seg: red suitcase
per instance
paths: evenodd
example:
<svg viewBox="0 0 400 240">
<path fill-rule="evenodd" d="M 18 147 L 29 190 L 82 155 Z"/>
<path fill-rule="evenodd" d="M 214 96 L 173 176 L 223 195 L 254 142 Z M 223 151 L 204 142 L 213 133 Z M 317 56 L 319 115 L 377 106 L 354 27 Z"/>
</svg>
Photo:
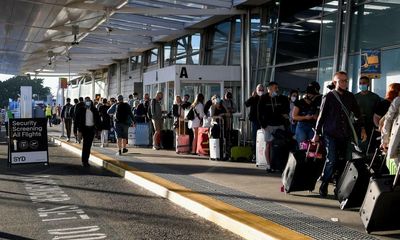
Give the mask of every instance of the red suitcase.
<svg viewBox="0 0 400 240">
<path fill-rule="evenodd" d="M 196 153 L 200 155 L 208 156 L 209 154 L 209 128 L 204 128 L 200 127 L 199 126 L 198 131 L 197 148 Z"/>
</svg>

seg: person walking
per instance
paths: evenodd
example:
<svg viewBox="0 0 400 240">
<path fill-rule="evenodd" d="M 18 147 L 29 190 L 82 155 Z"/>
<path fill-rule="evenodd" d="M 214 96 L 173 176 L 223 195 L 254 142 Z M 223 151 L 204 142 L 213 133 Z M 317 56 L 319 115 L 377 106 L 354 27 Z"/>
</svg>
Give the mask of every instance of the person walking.
<svg viewBox="0 0 400 240">
<path fill-rule="evenodd" d="M 99 107 L 99 111 L 101 123 L 100 130 L 101 128 L 101 143 L 100 147 L 107 147 L 108 145 L 108 137 L 109 131 L 111 128 L 111 118 L 109 114 L 107 112 L 110 107 L 106 98 L 103 98 L 102 103 L 103 104 Z"/>
<path fill-rule="evenodd" d="M 79 97 L 79 99 L 74 99 L 74 101 L 75 105 L 72 107 L 71 112 L 73 123 L 73 129 L 76 141 L 74 142 L 79 143 L 81 142 L 80 136 L 78 135 L 76 119 L 76 114 L 79 108 L 84 108 L 85 106 L 84 100 L 83 97 Z"/>
<path fill-rule="evenodd" d="M 260 125 L 258 117 L 258 106 L 260 98 L 264 95 L 264 87 L 262 84 L 258 84 L 255 91 L 253 91 L 252 96 L 248 99 L 246 100 L 245 105 L 246 107 L 250 107 L 250 109 L 248 117 L 252 127 L 252 143 L 253 141 L 252 147 L 253 157 L 252 161 L 255 162 L 256 160 L 256 142 L 257 132 L 260 128 Z"/>
<path fill-rule="evenodd" d="M 158 150 L 162 147 L 160 147 L 161 143 L 161 132 L 163 124 L 161 101 L 163 97 L 163 93 L 159 91 L 156 95 L 154 99 L 152 99 L 150 103 L 149 110 L 153 125 L 154 130 L 153 139 L 153 148 L 154 150 Z"/>
<path fill-rule="evenodd" d="M 122 155 L 122 153 L 125 153 L 129 151 L 126 147 L 128 139 L 128 132 L 129 126 L 131 126 L 133 122 L 134 118 L 134 117 L 129 104 L 128 103 L 123 101 L 124 97 L 120 95 L 119 94 L 117 98 L 118 102 L 114 104 L 107 110 L 107 114 L 114 114 L 114 126 L 117 137 L 117 141 L 118 149 L 117 155 Z"/>
<path fill-rule="evenodd" d="M 359 86 L 360 92 L 355 94 L 355 98 L 359 106 L 361 115 L 363 119 L 364 125 L 367 135 L 367 139 L 371 140 L 360 144 L 361 150 L 367 154 L 367 149 L 371 153 L 380 144 L 376 140 L 376 133 L 374 135 L 375 130 L 373 118 L 375 107 L 380 103 L 381 99 L 378 95 L 370 91 L 370 79 L 366 76 L 361 76 L 359 80 Z M 375 140 L 373 136 L 375 136 Z M 358 130 L 360 129 L 355 129 Z"/>
<path fill-rule="evenodd" d="M 48 120 L 49 126 L 50 127 L 52 127 L 52 118 L 53 114 L 52 113 L 52 108 L 50 104 L 49 103 L 45 109 L 45 115 Z"/>
<path fill-rule="evenodd" d="M 400 120 L 399 116 L 400 102 L 400 97 L 396 97 L 392 102 L 386 114 L 385 113 L 384 121 L 382 129 L 382 140 L 381 147 L 387 154 L 387 165 L 389 169 L 390 174 L 395 174 L 400 162 L 400 153 L 399 149 L 400 145 L 400 135 L 399 128 Z"/>
<path fill-rule="evenodd" d="M 64 123 L 67 134 L 67 142 L 71 141 L 70 140 L 71 134 L 72 121 L 71 112 L 72 106 L 70 97 L 66 99 L 67 103 L 63 106 L 61 113 L 61 118 Z"/>
<path fill-rule="evenodd" d="M 319 193 L 322 197 L 326 197 L 328 193 L 328 186 L 330 181 L 336 170 L 337 172 L 337 178 L 341 177 L 346 161 L 351 160 L 353 147 L 352 142 L 357 142 L 356 136 L 353 136 L 352 125 L 351 127 L 349 118 L 352 112 L 358 120 L 358 123 L 361 128 L 361 140 L 366 141 L 367 137 L 360 111 L 356 100 L 353 94 L 347 90 L 348 86 L 348 77 L 346 72 L 341 71 L 334 74 L 333 84 L 335 88 L 323 96 L 319 114 L 316 125 L 316 130 L 312 142 L 319 142 L 322 134 L 327 154 L 324 169 L 321 178 L 321 184 L 319 189 Z"/>
<path fill-rule="evenodd" d="M 82 135 L 83 144 L 81 158 L 83 166 L 86 168 L 90 167 L 89 158 L 94 137 L 96 129 L 100 123 L 100 119 L 98 111 L 94 106 L 92 102 L 89 97 L 86 97 L 84 102 L 85 106 L 77 108 L 76 116 L 76 120 L 78 135 Z"/>
</svg>

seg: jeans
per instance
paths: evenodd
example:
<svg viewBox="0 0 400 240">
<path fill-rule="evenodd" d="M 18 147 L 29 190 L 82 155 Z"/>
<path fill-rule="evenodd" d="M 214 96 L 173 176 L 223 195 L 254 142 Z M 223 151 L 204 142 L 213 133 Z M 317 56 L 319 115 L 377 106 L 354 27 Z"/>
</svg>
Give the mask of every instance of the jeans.
<svg viewBox="0 0 400 240">
<path fill-rule="evenodd" d="M 260 126 L 258 122 L 259 121 L 251 121 L 252 125 L 252 141 L 253 143 L 252 148 L 253 154 L 256 154 L 256 144 L 257 132 L 260 128 Z"/>
<path fill-rule="evenodd" d="M 304 141 L 312 139 L 314 135 L 313 126 L 314 128 L 314 123 L 304 122 L 298 122 L 297 125 L 295 133 L 296 140 L 298 144 L 299 144 Z"/>
<path fill-rule="evenodd" d="M 349 138 L 335 138 L 328 136 L 324 136 L 324 142 L 327 154 L 324 168 L 321 180 L 325 183 L 329 182 L 336 171 L 338 171 L 337 178 L 340 178 L 341 175 L 345 166 L 346 162 L 352 158 L 352 152 L 353 146 Z"/>
</svg>

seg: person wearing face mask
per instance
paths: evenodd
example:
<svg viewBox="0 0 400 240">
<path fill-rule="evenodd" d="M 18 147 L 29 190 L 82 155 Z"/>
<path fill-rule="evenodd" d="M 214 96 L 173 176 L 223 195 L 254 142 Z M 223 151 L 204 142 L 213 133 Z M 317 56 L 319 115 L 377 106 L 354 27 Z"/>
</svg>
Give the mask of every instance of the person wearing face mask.
<svg viewBox="0 0 400 240">
<path fill-rule="evenodd" d="M 271 159 L 270 154 L 271 144 L 274 138 L 273 135 L 274 132 L 279 129 L 284 130 L 289 127 L 289 115 L 290 107 L 288 99 L 289 98 L 279 95 L 279 88 L 278 83 L 274 82 L 270 82 L 268 85 L 268 94 L 266 94 L 261 97 L 258 109 L 259 115 L 259 119 L 261 126 L 265 131 L 265 140 L 267 143 L 266 157 L 267 163 L 267 172 L 273 172 L 276 170 L 283 170 L 278 168 L 280 168 L 282 164 L 274 159 L 274 161 Z"/>
<path fill-rule="evenodd" d="M 258 84 L 256 88 L 253 92 L 251 97 L 245 101 L 245 105 L 246 107 L 250 107 L 250 109 L 248 117 L 252 125 L 252 140 L 253 144 L 252 147 L 253 157 L 252 161 L 255 162 L 256 154 L 256 142 L 257 132 L 260 128 L 260 124 L 258 118 L 258 104 L 261 96 L 264 95 L 264 87 L 262 84 Z"/>
<path fill-rule="evenodd" d="M 90 153 L 96 129 L 100 126 L 100 117 L 98 111 L 94 106 L 92 102 L 89 97 L 85 97 L 84 106 L 77 109 L 76 116 L 76 120 L 78 135 L 82 136 L 83 143 L 82 152 L 81 158 L 83 166 L 86 168 L 90 167 L 89 160 Z"/>
<path fill-rule="evenodd" d="M 367 137 L 360 111 L 356 100 L 353 94 L 347 90 L 348 84 L 347 72 L 340 71 L 335 74 L 333 79 L 334 89 L 323 96 L 314 136 L 312 140 L 314 142 L 319 142 L 321 134 L 322 135 L 327 155 L 325 164 L 321 179 L 321 184 L 319 189 L 319 193 L 322 197 L 326 197 L 328 193 L 328 186 L 336 169 L 337 172 L 337 181 L 343 171 L 345 163 L 352 158 L 352 153 L 353 147 L 351 142 L 355 140 L 352 134 L 352 129 L 347 116 L 339 100 L 342 102 L 348 114 L 352 112 L 355 116 L 361 129 L 361 140 L 366 141 Z"/>
<path fill-rule="evenodd" d="M 359 86 L 360 92 L 354 95 L 360 108 L 361 115 L 363 119 L 365 129 L 367 134 L 367 138 L 370 139 L 372 134 L 377 135 L 373 133 L 375 131 L 373 118 L 374 114 L 374 110 L 379 103 L 380 103 L 381 99 L 378 95 L 374 93 L 369 90 L 370 84 L 370 79 L 366 76 L 361 76 L 359 80 Z M 362 143 L 360 143 L 360 147 L 363 152 L 369 151 L 371 154 L 378 145 L 378 141 L 376 141 L 376 137 L 374 137 L 369 141 Z M 368 147 L 370 141 L 370 145 L 368 149 Z M 360 129 L 355 129 L 358 130 Z"/>
<path fill-rule="evenodd" d="M 293 135 L 294 134 L 295 134 L 297 122 L 295 120 L 294 121 L 292 116 L 293 110 L 295 105 L 294 104 L 298 99 L 299 94 L 298 90 L 291 90 L 290 94 L 289 95 L 290 108 L 289 117 L 290 125 L 290 129 Z"/>
<path fill-rule="evenodd" d="M 314 129 L 318 114 L 318 110 L 317 106 L 321 103 L 318 103 L 314 100 L 316 95 L 319 95 L 312 86 L 308 86 L 306 90 L 306 96 L 302 99 L 295 101 L 294 105 L 295 105 L 292 113 L 292 117 L 297 123 L 295 134 L 296 140 L 298 144 L 299 144 L 307 140 L 311 140 L 314 135 L 313 127 Z"/>
</svg>

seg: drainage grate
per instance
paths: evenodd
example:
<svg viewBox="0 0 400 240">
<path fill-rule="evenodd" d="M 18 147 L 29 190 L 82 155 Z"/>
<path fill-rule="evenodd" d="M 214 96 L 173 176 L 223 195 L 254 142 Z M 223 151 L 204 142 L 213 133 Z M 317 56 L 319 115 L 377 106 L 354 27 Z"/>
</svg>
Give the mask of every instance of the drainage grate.
<svg viewBox="0 0 400 240">
<path fill-rule="evenodd" d="M 311 237 L 318 240 L 334 239 L 341 240 L 361 240 L 378 239 L 369 235 L 313 216 L 307 215 L 279 204 L 259 198 L 255 196 L 216 184 L 188 175 L 183 175 L 177 171 L 170 169 L 138 159 L 124 156 L 117 157 L 117 159 L 122 160 L 126 163 L 132 166 L 139 165 L 141 170 L 151 172 L 156 175 L 163 178 L 181 185 L 194 191 L 208 195 L 229 204 L 277 223 L 295 231 Z M 105 154 L 115 154 L 112 150 L 96 148 L 96 150 Z"/>
</svg>

